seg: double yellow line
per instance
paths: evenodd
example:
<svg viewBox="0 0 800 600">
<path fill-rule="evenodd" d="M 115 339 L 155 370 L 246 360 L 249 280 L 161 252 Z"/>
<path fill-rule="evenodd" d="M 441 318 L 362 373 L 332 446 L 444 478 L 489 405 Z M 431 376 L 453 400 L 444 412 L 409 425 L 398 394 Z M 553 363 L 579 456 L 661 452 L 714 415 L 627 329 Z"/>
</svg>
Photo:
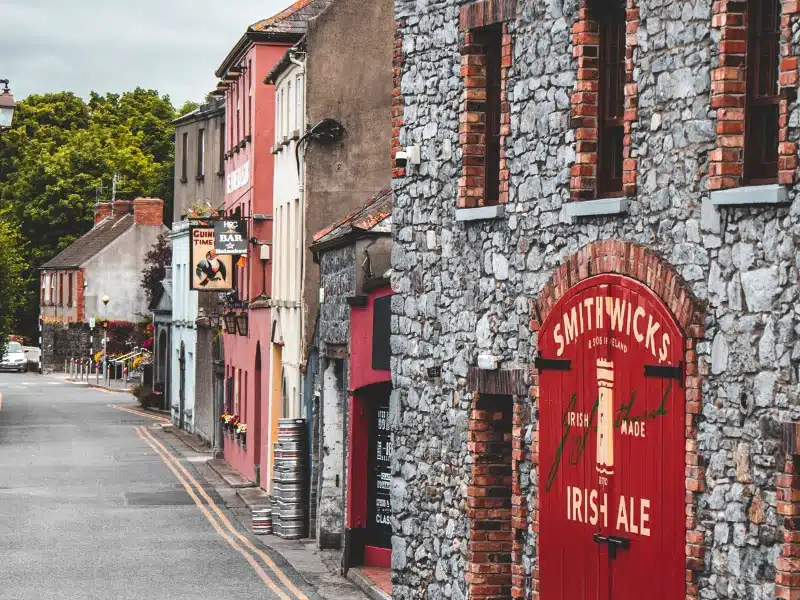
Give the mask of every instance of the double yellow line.
<svg viewBox="0 0 800 600">
<path fill-rule="evenodd" d="M 307 596 L 293 584 L 282 570 L 270 558 L 266 553 L 254 546 L 252 542 L 238 531 L 219 507 L 209 496 L 204 489 L 191 474 L 160 441 L 143 426 L 136 427 L 137 436 L 151 447 L 173 473 L 217 533 L 250 564 L 258 576 L 263 580 L 267 587 L 283 600 L 308 600 Z M 291 595 L 287 594 L 270 576 L 256 559 L 256 557 L 261 559 Z M 205 504 L 200 500 L 201 496 Z"/>
</svg>

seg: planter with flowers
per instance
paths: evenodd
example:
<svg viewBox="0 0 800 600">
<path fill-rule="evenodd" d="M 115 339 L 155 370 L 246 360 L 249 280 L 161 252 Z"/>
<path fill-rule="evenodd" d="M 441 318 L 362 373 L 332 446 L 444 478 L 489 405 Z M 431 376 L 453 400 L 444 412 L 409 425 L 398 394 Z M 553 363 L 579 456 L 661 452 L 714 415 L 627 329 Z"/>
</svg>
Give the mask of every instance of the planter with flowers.
<svg viewBox="0 0 800 600">
<path fill-rule="evenodd" d="M 236 427 L 236 438 L 240 441 L 243 446 L 246 445 L 246 439 L 247 425 L 243 423 L 238 423 Z"/>
</svg>

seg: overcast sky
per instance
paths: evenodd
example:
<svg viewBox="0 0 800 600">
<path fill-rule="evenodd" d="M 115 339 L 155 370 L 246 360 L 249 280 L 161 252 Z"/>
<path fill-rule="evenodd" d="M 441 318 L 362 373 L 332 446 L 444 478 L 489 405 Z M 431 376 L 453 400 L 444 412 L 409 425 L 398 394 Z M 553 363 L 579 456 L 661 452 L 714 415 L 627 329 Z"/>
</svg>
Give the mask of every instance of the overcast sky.
<svg viewBox="0 0 800 600">
<path fill-rule="evenodd" d="M 199 101 L 216 86 L 214 72 L 249 24 L 273 15 L 291 4 L 292 0 L 0 0 L 0 78 L 9 80 L 14 98 L 21 99 L 30 94 L 68 90 L 87 98 L 89 91 L 119 93 L 140 86 L 168 94 L 177 107 L 187 100 Z"/>
</svg>

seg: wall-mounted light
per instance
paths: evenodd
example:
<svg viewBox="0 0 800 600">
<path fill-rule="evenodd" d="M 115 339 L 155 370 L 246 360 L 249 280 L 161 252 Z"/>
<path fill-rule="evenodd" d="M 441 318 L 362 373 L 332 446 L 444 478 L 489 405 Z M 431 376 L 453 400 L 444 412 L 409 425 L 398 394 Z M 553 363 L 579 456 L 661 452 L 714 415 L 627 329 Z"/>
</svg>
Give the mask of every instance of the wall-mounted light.
<svg viewBox="0 0 800 600">
<path fill-rule="evenodd" d="M 236 318 L 237 329 L 240 336 L 248 336 L 248 312 L 241 312 Z"/>
<path fill-rule="evenodd" d="M 227 333 L 234 334 L 236 333 L 236 314 L 232 311 L 230 311 L 224 315 L 225 329 Z"/>
<path fill-rule="evenodd" d="M 208 317 L 210 327 L 214 329 L 219 329 L 221 321 L 221 315 L 213 311 Z"/>
</svg>

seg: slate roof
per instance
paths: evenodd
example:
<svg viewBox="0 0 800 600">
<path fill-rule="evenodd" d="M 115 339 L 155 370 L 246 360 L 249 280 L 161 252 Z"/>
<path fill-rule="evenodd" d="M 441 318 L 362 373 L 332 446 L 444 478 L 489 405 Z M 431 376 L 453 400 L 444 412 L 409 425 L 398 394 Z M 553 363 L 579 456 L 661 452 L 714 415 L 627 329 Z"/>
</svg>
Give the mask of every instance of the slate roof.
<svg viewBox="0 0 800 600">
<path fill-rule="evenodd" d="M 134 216 L 130 213 L 126 214 L 106 217 L 91 230 L 65 249 L 55 257 L 43 265 L 40 269 L 44 270 L 51 269 L 59 269 L 78 268 L 134 226 Z"/>
<path fill-rule="evenodd" d="M 248 31 L 276 33 L 281 34 L 295 34 L 302 35 L 306 33 L 309 20 L 314 18 L 323 12 L 333 0 L 298 0 L 284 10 L 269 18 L 257 22 L 249 26 Z"/>
<path fill-rule="evenodd" d="M 384 188 L 370 199 L 363 207 L 352 213 L 340 221 L 316 233 L 311 248 L 315 250 L 337 245 L 354 236 L 365 233 L 391 234 L 391 220 L 394 196 L 392 190 L 388 188 Z"/>
<path fill-rule="evenodd" d="M 223 77 L 231 66 L 241 59 L 242 54 L 248 46 L 250 40 L 274 41 L 281 42 L 295 43 L 308 31 L 308 21 L 316 17 L 327 9 L 333 0 L 298 0 L 284 10 L 268 18 L 249 25 L 244 34 L 230 52 L 215 73 L 217 77 Z"/>
<path fill-rule="evenodd" d="M 158 290 L 148 307 L 148 309 L 154 312 L 159 311 L 158 307 L 161 302 L 162 298 L 166 298 L 166 302 L 165 304 L 171 307 L 172 303 L 173 289 L 172 279 L 165 279 L 160 282 Z M 163 309 L 159 312 L 169 312 L 167 309 Z"/>
</svg>

